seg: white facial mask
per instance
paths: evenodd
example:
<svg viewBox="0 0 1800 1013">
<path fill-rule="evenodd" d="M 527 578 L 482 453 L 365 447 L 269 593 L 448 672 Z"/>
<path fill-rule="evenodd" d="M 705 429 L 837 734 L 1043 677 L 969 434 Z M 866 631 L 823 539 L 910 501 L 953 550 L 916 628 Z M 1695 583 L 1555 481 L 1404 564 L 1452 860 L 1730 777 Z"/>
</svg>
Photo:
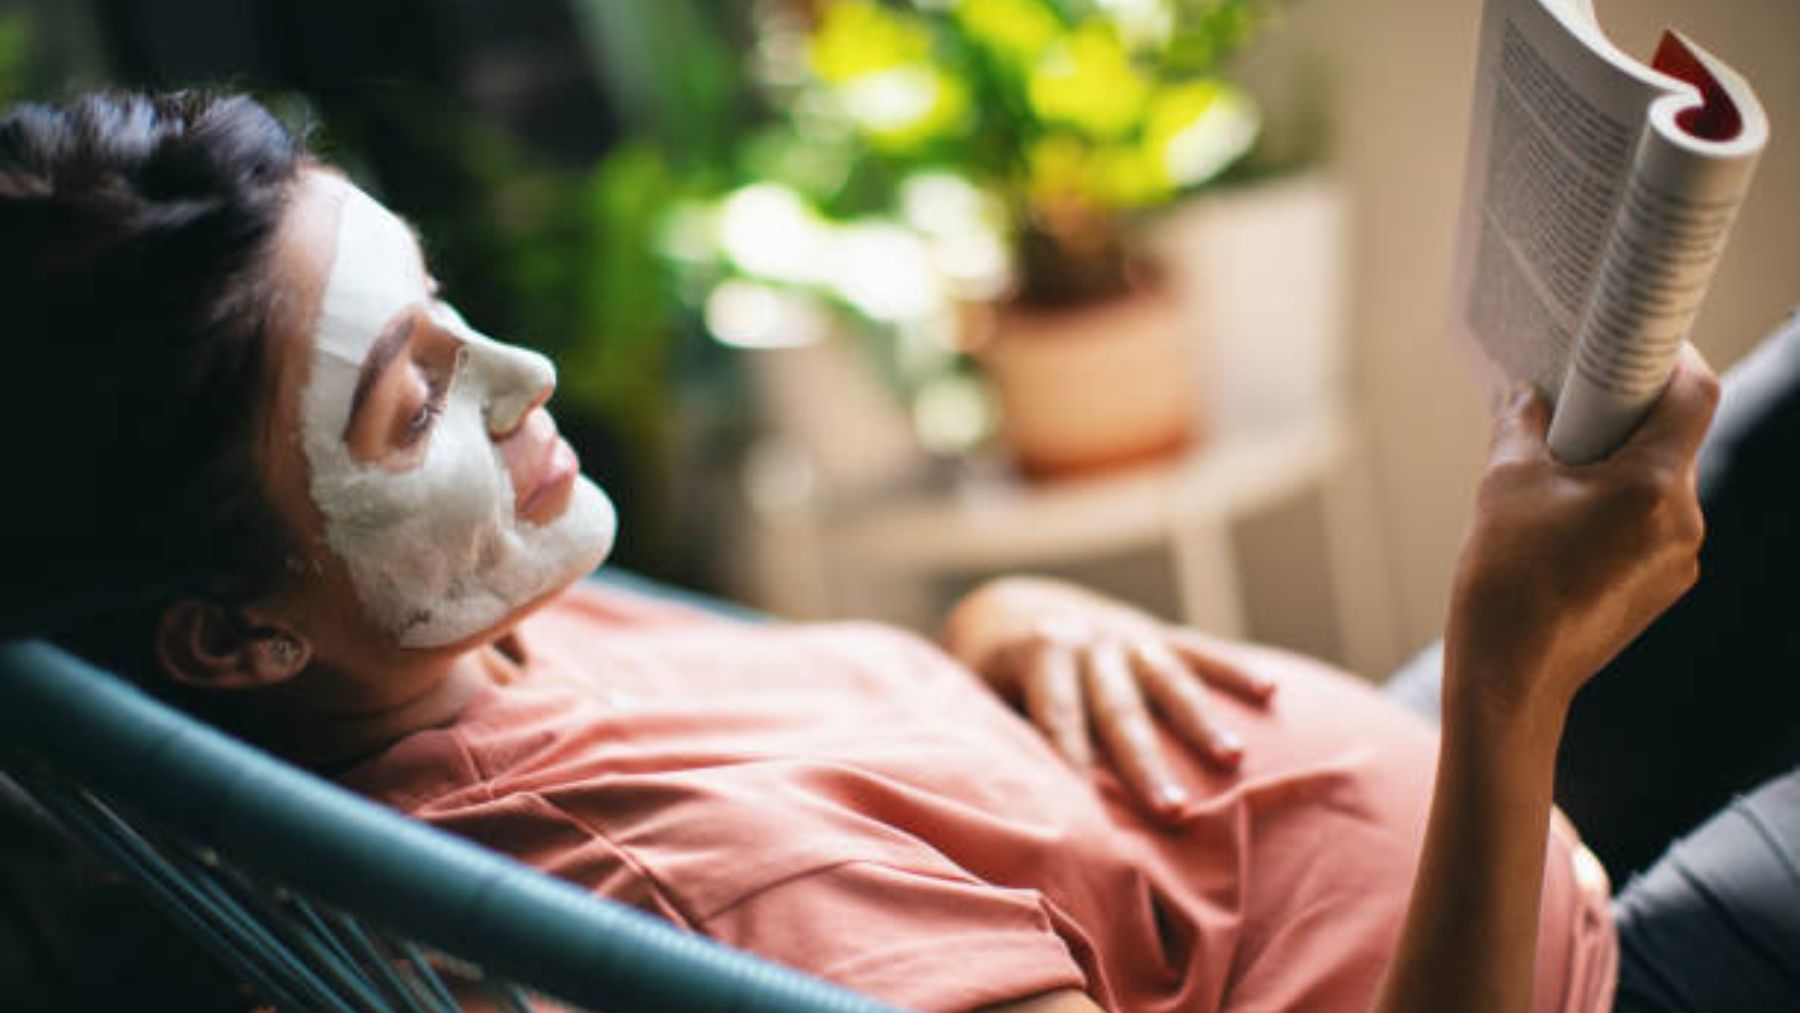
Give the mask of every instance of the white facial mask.
<svg viewBox="0 0 1800 1013">
<path fill-rule="evenodd" d="M 540 527 L 516 516 L 514 486 L 491 432 L 510 432 L 555 381 L 554 367 L 539 354 L 494 341 L 470 328 L 453 309 L 432 299 L 415 242 L 404 223 L 358 189 L 335 176 L 320 174 L 319 182 L 343 192 L 336 250 L 315 331 L 311 372 L 302 400 L 303 447 L 311 470 L 310 494 L 324 517 L 328 545 L 346 564 L 362 605 L 402 646 L 424 648 L 449 645 L 491 629 L 511 612 L 598 565 L 611 548 L 617 523 L 611 502 L 585 475 L 577 479 L 565 512 Z M 408 470 L 396 471 L 356 460 L 345 440 L 352 400 L 362 365 L 377 337 L 398 314 L 418 306 L 428 307 L 431 320 L 463 343 L 441 414 L 426 439 L 423 456 Z"/>
</svg>

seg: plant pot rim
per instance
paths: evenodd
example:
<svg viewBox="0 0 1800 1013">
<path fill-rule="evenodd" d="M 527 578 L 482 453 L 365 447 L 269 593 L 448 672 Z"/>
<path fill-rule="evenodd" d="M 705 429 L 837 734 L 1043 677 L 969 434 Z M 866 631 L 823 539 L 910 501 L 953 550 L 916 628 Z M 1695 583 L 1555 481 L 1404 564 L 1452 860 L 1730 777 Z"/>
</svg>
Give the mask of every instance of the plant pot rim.
<svg viewBox="0 0 1800 1013">
<path fill-rule="evenodd" d="M 1178 310 L 1178 298 L 1174 286 L 1158 281 L 1140 284 L 1115 296 L 1066 304 L 1025 303 L 1006 299 L 995 304 L 994 338 L 1005 340 L 1059 341 L 1083 337 L 1087 330 L 1075 325 L 1078 321 L 1116 317 L 1122 314 L 1171 314 Z"/>
</svg>

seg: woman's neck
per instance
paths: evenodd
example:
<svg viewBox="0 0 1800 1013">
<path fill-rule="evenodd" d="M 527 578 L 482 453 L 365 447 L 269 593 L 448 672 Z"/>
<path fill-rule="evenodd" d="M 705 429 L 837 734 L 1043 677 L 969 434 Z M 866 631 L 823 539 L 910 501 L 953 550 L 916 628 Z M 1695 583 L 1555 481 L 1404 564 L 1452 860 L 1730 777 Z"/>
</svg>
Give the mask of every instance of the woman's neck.
<svg viewBox="0 0 1800 1013">
<path fill-rule="evenodd" d="M 341 673 L 320 670 L 292 691 L 251 705 L 226 720 L 240 733 L 286 759 L 311 769 L 327 771 L 344 769 L 414 733 L 452 724 L 480 692 L 516 679 L 520 657 L 515 640 L 511 636 L 449 657 L 415 664 L 373 680 L 344 678 Z"/>
</svg>

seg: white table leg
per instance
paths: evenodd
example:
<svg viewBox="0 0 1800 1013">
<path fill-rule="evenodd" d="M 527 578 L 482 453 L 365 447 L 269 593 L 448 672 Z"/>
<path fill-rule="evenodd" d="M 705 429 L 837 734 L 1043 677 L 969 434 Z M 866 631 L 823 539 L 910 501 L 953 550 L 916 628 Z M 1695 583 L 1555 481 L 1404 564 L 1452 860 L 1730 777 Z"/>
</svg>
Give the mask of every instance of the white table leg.
<svg viewBox="0 0 1800 1013">
<path fill-rule="evenodd" d="M 1229 518 L 1218 516 L 1208 511 L 1184 517 L 1181 503 L 1175 505 L 1176 516 L 1171 518 L 1174 566 L 1183 617 L 1187 623 L 1207 632 L 1224 637 L 1241 638 L 1247 631 L 1238 566 Z"/>
<path fill-rule="evenodd" d="M 1382 678 L 1397 661 L 1393 590 L 1387 567 L 1369 460 L 1360 441 L 1352 439 L 1322 477 L 1320 494 L 1325 548 L 1345 665 L 1372 681 Z"/>
</svg>

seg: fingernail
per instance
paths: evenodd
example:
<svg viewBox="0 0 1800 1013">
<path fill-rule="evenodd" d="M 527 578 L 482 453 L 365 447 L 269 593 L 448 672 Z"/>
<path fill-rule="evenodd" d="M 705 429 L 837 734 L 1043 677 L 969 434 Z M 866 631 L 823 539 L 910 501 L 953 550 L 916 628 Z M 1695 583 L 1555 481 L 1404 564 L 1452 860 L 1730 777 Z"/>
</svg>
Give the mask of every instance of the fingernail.
<svg viewBox="0 0 1800 1013">
<path fill-rule="evenodd" d="M 1240 736 L 1230 730 L 1221 730 L 1216 733 L 1214 741 L 1216 751 L 1221 759 L 1231 763 L 1237 762 L 1242 756 L 1244 749 L 1244 743 Z"/>
<path fill-rule="evenodd" d="M 1177 785 L 1171 783 L 1162 785 L 1156 792 L 1157 800 L 1160 806 L 1166 809 L 1178 808 L 1186 804 L 1189 797 L 1186 791 Z"/>
</svg>

